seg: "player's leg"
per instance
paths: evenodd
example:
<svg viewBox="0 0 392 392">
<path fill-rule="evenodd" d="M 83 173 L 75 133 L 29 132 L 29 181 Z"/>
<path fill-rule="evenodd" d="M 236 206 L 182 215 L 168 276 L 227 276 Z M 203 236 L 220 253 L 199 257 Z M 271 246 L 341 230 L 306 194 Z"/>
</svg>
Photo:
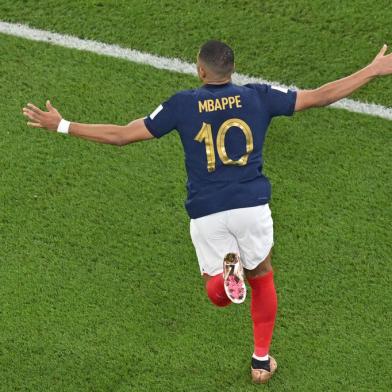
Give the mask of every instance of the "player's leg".
<svg viewBox="0 0 392 392">
<path fill-rule="evenodd" d="M 238 253 L 239 251 L 235 238 L 227 231 L 226 222 L 226 211 L 196 219 L 192 219 L 190 225 L 190 234 L 196 251 L 201 273 L 204 279 L 207 295 L 213 304 L 220 307 L 229 305 L 231 301 L 226 294 L 224 286 L 223 271 L 223 260 L 225 255 L 229 252 Z"/>
<path fill-rule="evenodd" d="M 253 323 L 254 347 L 254 352 L 252 358 L 252 377 L 254 381 L 262 383 L 267 381 L 276 370 L 277 366 L 276 361 L 269 356 L 269 351 L 273 333 L 277 309 L 277 299 L 271 262 L 271 251 L 266 258 L 253 270 L 245 270 L 246 276 L 251 287 L 251 315 Z"/>
<path fill-rule="evenodd" d="M 253 270 L 245 269 L 245 274 L 251 288 L 251 314 L 253 322 L 254 336 L 254 352 L 253 357 L 260 360 L 268 359 L 269 350 L 272 338 L 277 310 L 277 297 L 274 282 L 273 270 L 271 263 L 271 250 L 267 257 L 261 262 Z"/>
<path fill-rule="evenodd" d="M 233 210 L 231 217 L 231 229 L 237 240 L 247 279 L 251 287 L 251 315 L 253 323 L 254 351 L 252 358 L 252 377 L 255 382 L 266 382 L 276 369 L 276 363 L 274 359 L 269 357 L 269 349 L 272 337 L 277 309 L 277 300 L 271 263 L 271 251 L 273 244 L 273 223 L 270 210 L 268 205 L 243 209 Z"/>
<path fill-rule="evenodd" d="M 266 258 L 262 261 L 253 269 L 249 269 L 245 268 L 245 273 L 247 280 L 263 276 L 270 273 L 271 272 L 273 272 L 272 263 L 272 250 L 270 250 L 270 251 Z"/>
</svg>

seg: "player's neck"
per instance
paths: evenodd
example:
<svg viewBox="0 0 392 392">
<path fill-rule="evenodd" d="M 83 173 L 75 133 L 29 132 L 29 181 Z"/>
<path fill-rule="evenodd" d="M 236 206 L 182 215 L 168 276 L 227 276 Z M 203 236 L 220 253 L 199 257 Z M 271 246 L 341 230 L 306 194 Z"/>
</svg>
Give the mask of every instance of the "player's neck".
<svg viewBox="0 0 392 392">
<path fill-rule="evenodd" d="M 212 79 L 204 79 L 203 82 L 204 85 L 221 85 L 226 84 L 231 82 L 231 78 L 221 79 L 216 79 L 210 78 Z"/>
</svg>

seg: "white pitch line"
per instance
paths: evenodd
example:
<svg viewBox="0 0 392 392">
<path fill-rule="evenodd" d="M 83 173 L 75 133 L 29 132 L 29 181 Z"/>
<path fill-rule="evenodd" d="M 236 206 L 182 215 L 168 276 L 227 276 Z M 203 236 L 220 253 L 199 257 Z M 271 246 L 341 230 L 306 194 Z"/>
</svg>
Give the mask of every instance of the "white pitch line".
<svg viewBox="0 0 392 392">
<path fill-rule="evenodd" d="M 15 36 L 34 41 L 45 42 L 56 45 L 69 48 L 91 52 L 98 54 L 127 60 L 133 62 L 148 65 L 160 69 L 196 76 L 196 66 L 178 59 L 163 57 L 135 50 L 91 40 L 87 40 L 68 35 L 32 28 L 26 25 L 4 22 L 0 21 L 0 33 Z M 357 101 L 350 99 L 343 99 L 329 106 L 336 108 L 343 109 L 352 112 L 371 115 L 390 120 L 392 120 L 392 109 L 378 104 Z M 238 84 L 255 83 L 264 83 L 276 85 L 281 87 L 299 89 L 297 86 L 286 86 L 278 82 L 274 82 L 242 74 L 235 73 L 233 76 L 233 81 Z"/>
</svg>

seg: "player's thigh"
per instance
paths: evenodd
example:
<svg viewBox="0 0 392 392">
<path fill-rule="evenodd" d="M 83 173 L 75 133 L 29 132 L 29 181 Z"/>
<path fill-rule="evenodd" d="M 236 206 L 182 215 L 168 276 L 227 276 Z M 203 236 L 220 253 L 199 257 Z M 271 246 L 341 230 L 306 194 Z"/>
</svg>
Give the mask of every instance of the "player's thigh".
<svg viewBox="0 0 392 392">
<path fill-rule="evenodd" d="M 230 252 L 239 253 L 238 245 L 234 236 L 229 231 L 226 224 L 226 212 L 222 212 L 191 220 L 190 225 L 190 232 L 192 240 L 197 256 L 201 273 L 211 276 L 215 276 L 223 271 L 223 260 L 225 255 Z"/>
<path fill-rule="evenodd" d="M 241 257 L 244 267 L 248 270 L 253 270 L 263 262 L 270 263 L 270 253 L 273 246 L 273 222 L 269 205 L 265 204 L 260 206 L 230 210 L 229 227 L 237 241 Z"/>
</svg>

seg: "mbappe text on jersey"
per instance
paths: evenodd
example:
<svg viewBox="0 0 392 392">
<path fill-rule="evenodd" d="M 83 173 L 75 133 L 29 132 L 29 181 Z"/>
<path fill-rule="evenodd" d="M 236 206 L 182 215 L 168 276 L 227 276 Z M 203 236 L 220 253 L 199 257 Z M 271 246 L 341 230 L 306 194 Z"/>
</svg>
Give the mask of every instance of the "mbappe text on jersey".
<svg viewBox="0 0 392 392">
<path fill-rule="evenodd" d="M 232 109 L 233 107 L 240 108 L 242 107 L 240 94 L 235 96 L 231 96 L 213 99 L 209 99 L 200 101 L 198 101 L 199 108 L 199 112 L 202 113 L 203 111 L 208 112 L 216 111 L 220 110 L 224 110 L 228 108 Z"/>
</svg>

